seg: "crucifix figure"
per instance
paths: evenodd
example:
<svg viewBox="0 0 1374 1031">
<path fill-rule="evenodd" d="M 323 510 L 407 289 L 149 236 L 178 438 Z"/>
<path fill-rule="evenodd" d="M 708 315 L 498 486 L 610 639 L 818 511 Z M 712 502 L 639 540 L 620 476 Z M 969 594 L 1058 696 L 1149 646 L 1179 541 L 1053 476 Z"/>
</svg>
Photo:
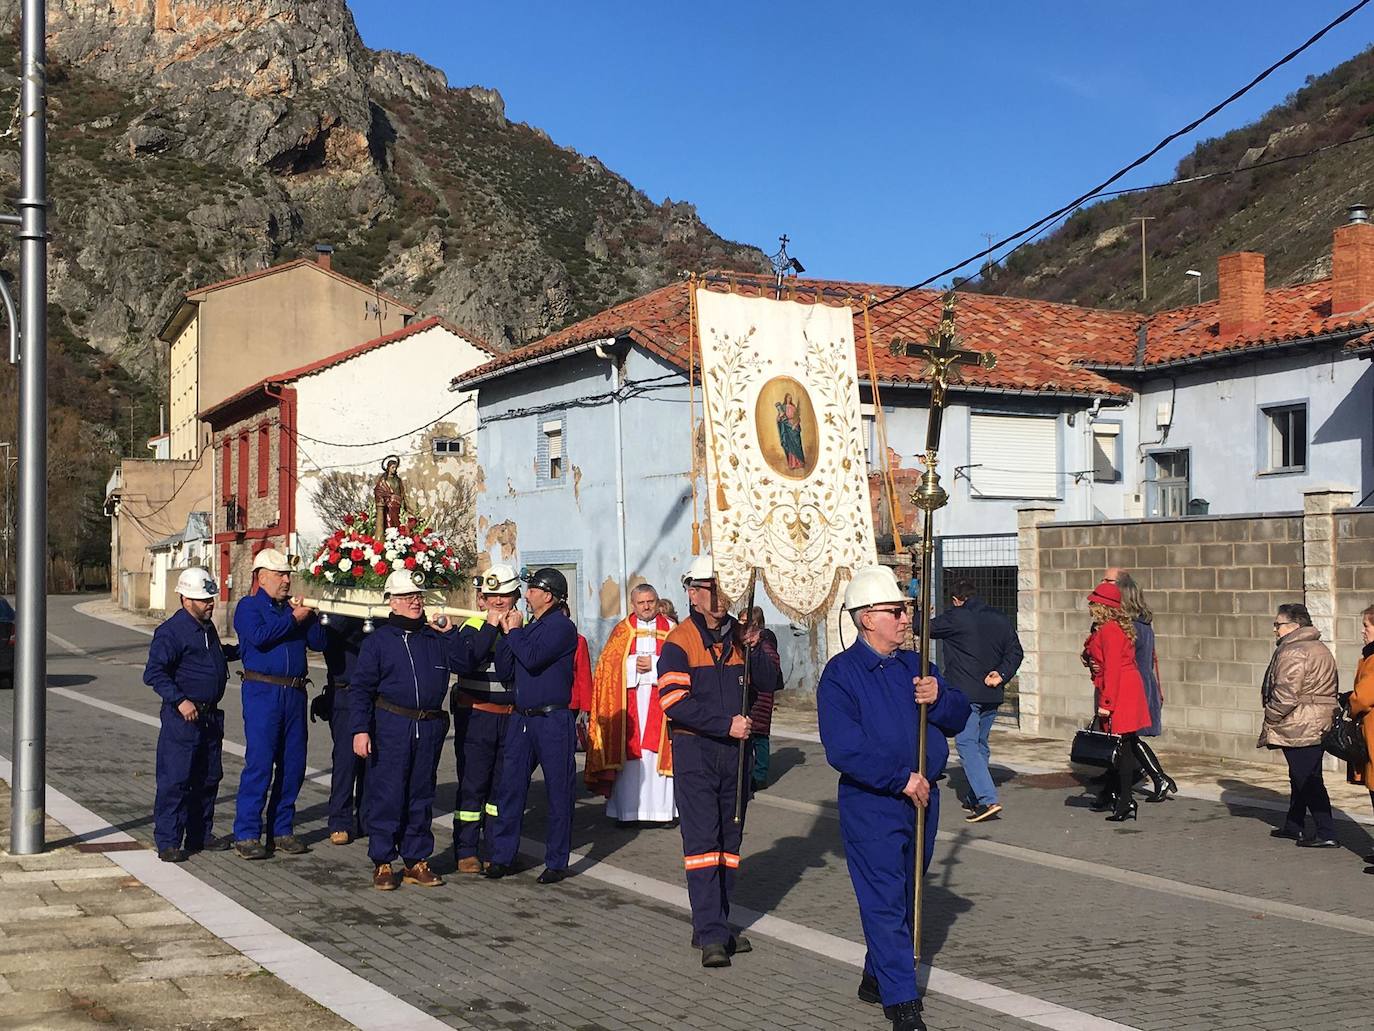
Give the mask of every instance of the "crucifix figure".
<svg viewBox="0 0 1374 1031">
<path fill-rule="evenodd" d="M 933 523 L 935 511 L 947 502 L 948 496 L 940 484 L 936 470 L 944 410 L 950 381 L 958 382 L 959 365 L 975 365 L 987 369 L 995 367 L 995 354 L 961 349 L 955 331 L 955 293 L 951 291 L 945 295 L 940 323 L 923 345 L 894 339 L 891 346 L 893 355 L 924 359 L 928 367 L 928 381 L 931 394 L 924 459 L 925 469 L 918 487 L 910 496 L 911 503 L 923 511 L 918 609 L 914 621 L 919 630 L 919 649 L 921 677 L 930 676 L 930 621 L 934 544 Z M 927 810 L 919 805 L 916 810 L 916 866 L 914 920 L 915 951 L 918 962 L 921 954 L 921 921 L 923 898 L 923 861 Z M 919 706 L 918 771 L 923 778 L 927 767 L 926 744 L 928 705 Z"/>
</svg>

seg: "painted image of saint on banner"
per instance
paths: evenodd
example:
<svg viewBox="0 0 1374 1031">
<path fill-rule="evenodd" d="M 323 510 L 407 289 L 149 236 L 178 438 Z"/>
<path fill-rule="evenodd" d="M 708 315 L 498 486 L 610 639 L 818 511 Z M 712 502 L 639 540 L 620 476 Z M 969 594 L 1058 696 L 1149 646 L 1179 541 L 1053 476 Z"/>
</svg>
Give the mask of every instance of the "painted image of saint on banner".
<svg viewBox="0 0 1374 1031">
<path fill-rule="evenodd" d="M 776 472 L 791 479 L 803 479 L 814 470 L 817 457 L 818 433 L 812 401 L 805 387 L 793 377 L 782 376 L 771 379 L 762 387 L 755 408 L 755 426 L 761 453 L 768 465 Z"/>
</svg>

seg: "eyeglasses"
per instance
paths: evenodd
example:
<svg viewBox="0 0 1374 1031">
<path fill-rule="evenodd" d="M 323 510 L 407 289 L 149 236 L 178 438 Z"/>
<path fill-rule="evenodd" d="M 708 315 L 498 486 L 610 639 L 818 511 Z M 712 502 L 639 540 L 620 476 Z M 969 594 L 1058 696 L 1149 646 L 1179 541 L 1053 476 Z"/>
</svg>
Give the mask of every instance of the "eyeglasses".
<svg viewBox="0 0 1374 1031">
<path fill-rule="evenodd" d="M 1288 625 L 1298 625 L 1293 621 L 1275 621 L 1272 625 L 1275 630 L 1283 626 Z"/>
</svg>

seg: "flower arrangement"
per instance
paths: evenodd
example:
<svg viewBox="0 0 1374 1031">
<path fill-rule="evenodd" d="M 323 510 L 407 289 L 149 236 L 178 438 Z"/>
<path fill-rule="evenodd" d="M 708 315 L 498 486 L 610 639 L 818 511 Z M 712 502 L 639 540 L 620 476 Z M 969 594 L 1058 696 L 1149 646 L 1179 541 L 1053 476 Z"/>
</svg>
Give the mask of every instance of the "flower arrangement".
<svg viewBox="0 0 1374 1031">
<path fill-rule="evenodd" d="M 410 570 L 424 579 L 416 581 L 427 589 L 446 589 L 458 587 L 462 582 L 462 568 L 445 540 L 422 520 L 412 517 L 398 527 L 389 527 L 380 538 L 376 533 L 374 516 L 366 511 L 344 516 L 344 526 L 330 535 L 301 576 L 307 583 L 331 587 L 381 590 L 388 575 L 396 569 Z"/>
</svg>

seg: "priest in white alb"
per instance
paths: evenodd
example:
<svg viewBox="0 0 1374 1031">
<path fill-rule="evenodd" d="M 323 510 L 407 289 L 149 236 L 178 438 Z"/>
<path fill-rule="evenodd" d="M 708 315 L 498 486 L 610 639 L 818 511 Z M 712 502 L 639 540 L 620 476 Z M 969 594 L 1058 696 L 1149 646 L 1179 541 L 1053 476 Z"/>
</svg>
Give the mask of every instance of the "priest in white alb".
<svg viewBox="0 0 1374 1031">
<path fill-rule="evenodd" d="M 671 749 L 657 689 L 657 661 L 672 622 L 658 613 L 658 594 L 652 586 L 643 583 L 631 590 L 631 614 L 616 625 L 600 655 L 593 679 L 584 779 L 591 790 L 607 798 L 606 815 L 620 822 L 667 823 L 676 818 L 673 790 Z"/>
</svg>

